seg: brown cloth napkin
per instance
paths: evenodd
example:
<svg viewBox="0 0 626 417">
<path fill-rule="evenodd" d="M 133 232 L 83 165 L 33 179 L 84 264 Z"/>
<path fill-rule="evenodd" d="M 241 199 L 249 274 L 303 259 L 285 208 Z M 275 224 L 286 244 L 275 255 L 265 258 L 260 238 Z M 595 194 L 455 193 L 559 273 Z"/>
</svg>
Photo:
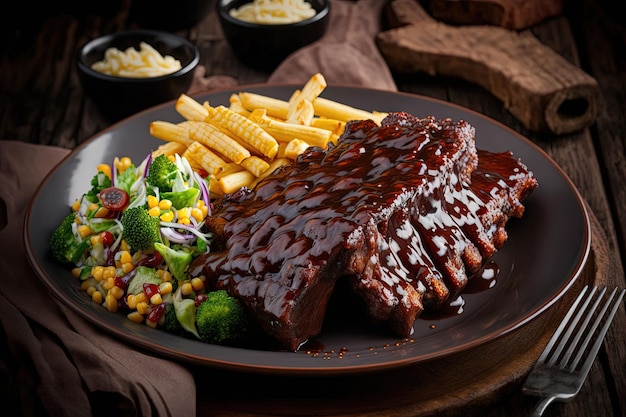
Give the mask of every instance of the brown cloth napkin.
<svg viewBox="0 0 626 417">
<path fill-rule="evenodd" d="M 148 354 L 118 340 L 91 324 L 51 297 L 30 267 L 24 246 L 23 225 L 28 204 L 45 175 L 69 154 L 69 150 L 20 142 L 0 140 L 0 204 L 0 216 L 6 213 L 6 221 L 0 221 L 0 256 L 0 399 L 4 400 L 3 415 L 10 415 L 8 404 L 19 404 L 15 416 L 196 416 L 196 385 L 191 371 L 185 364 Z M 374 44 L 374 36 L 380 30 L 379 21 L 384 2 L 379 0 L 344 1 L 333 0 L 328 32 L 322 39 L 287 58 L 269 78 L 268 83 L 291 83 L 304 84 L 314 73 L 321 72 L 329 84 L 366 86 L 372 88 L 397 90 L 389 69 Z M 193 93 L 237 86 L 237 80 L 228 76 L 205 77 L 202 67 L 189 91 Z"/>
<path fill-rule="evenodd" d="M 66 149 L 0 140 L 0 197 L 6 203 L 7 225 L 0 233 L 0 331 L 3 370 L 1 390 L 5 412 L 9 411 L 8 404 L 23 404 L 17 415 L 28 416 L 179 416 L 195 416 L 196 399 L 195 384 L 190 371 L 180 364 L 145 354 L 110 336 L 81 318 L 64 306 L 55 302 L 30 267 L 23 244 L 22 230 L 26 209 L 31 197 L 46 174 L 70 152 Z"/>
<path fill-rule="evenodd" d="M 366 86 L 372 88 L 396 91 L 397 88 L 390 71 L 374 40 L 377 33 L 381 31 L 381 16 L 385 1 L 377 0 L 364 0 L 356 1 L 336 0 L 331 2 L 331 11 L 328 30 L 320 40 L 295 52 L 276 68 L 269 78 L 267 83 L 289 83 L 304 84 L 314 73 L 321 72 L 329 84 Z"/>
</svg>

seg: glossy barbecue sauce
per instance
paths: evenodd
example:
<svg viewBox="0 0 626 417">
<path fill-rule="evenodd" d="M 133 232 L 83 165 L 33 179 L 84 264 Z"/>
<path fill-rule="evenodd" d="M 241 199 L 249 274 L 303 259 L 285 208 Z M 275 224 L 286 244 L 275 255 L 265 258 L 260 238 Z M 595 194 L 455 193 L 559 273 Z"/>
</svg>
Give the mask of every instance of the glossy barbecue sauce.
<svg viewBox="0 0 626 417">
<path fill-rule="evenodd" d="M 405 113 L 392 113 L 379 127 L 371 121 L 350 122 L 338 144 L 325 151 L 311 147 L 293 164 L 281 169 L 259 184 L 254 191 L 242 190 L 226 197 L 217 204 L 215 214 L 224 220 L 223 235 L 224 249 L 198 259 L 192 266 L 192 274 L 205 273 L 215 287 L 228 289 L 242 299 L 265 325 L 265 329 L 291 348 L 319 332 L 330 293 L 337 279 L 347 279 L 355 293 L 364 300 L 371 318 L 377 322 L 388 322 L 392 331 L 399 335 L 409 335 L 416 317 L 426 309 L 436 309 L 466 286 L 468 280 L 501 245 L 506 237 L 503 226 L 511 215 L 522 215 L 518 196 L 520 183 L 531 176 L 524 166 L 508 153 L 496 154 L 475 150 L 474 130 L 467 122 L 429 118 L 419 119 Z"/>
</svg>

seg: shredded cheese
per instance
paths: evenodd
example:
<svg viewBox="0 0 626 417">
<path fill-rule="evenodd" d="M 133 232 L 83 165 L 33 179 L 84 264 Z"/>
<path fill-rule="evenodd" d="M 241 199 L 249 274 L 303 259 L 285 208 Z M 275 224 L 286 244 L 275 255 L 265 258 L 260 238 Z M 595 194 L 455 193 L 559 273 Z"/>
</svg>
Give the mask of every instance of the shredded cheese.
<svg viewBox="0 0 626 417">
<path fill-rule="evenodd" d="M 254 23 L 271 24 L 286 24 L 298 22 L 313 17 L 316 13 L 311 4 L 303 0 L 254 0 L 237 8 L 230 10 L 230 16 L 243 21 Z"/>
<path fill-rule="evenodd" d="M 122 77 L 131 78 L 147 78 L 160 76 L 175 72 L 181 68 L 181 62 L 169 55 L 163 56 L 153 47 L 145 42 L 141 42 L 139 50 L 131 47 L 123 51 L 116 48 L 108 48 L 105 52 L 104 59 L 93 64 L 92 69 L 105 74 Z"/>
</svg>

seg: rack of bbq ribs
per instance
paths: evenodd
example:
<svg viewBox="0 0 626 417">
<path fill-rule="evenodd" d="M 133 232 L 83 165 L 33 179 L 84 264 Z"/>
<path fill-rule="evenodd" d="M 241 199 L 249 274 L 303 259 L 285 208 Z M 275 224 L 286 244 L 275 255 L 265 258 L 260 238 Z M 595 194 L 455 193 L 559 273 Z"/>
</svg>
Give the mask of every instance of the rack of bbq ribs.
<svg viewBox="0 0 626 417">
<path fill-rule="evenodd" d="M 204 274 L 213 288 L 227 290 L 245 305 L 264 332 L 286 349 L 294 350 L 321 331 L 330 298 L 340 279 L 366 307 L 365 315 L 398 337 L 409 337 L 415 320 L 423 311 L 440 307 L 448 298 L 460 293 L 470 278 L 507 240 L 505 225 L 510 218 L 523 216 L 522 202 L 538 185 L 531 171 L 510 152 L 494 153 L 475 148 L 475 128 L 465 121 L 417 117 L 404 112 L 392 112 L 378 125 L 370 120 L 349 122 L 337 143 L 325 150 L 312 146 L 292 164 L 280 168 L 251 190 L 245 188 L 222 197 L 214 204 L 212 228 L 217 240 L 211 252 L 196 259 L 190 268 L 193 276 Z"/>
</svg>

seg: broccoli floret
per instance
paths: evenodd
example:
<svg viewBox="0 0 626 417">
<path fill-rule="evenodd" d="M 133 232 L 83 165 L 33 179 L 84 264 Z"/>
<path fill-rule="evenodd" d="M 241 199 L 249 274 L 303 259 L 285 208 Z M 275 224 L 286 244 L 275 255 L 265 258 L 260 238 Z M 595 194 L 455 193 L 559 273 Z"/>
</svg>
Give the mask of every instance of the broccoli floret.
<svg viewBox="0 0 626 417">
<path fill-rule="evenodd" d="M 88 240 L 78 241 L 73 233 L 72 226 L 76 217 L 74 211 L 65 216 L 57 228 L 51 234 L 50 242 L 53 258 L 60 263 L 70 263 L 75 264 L 86 252 L 88 248 Z"/>
<path fill-rule="evenodd" d="M 146 180 L 149 184 L 155 187 L 158 187 L 161 192 L 166 191 L 171 191 L 179 170 L 178 166 L 169 159 L 165 154 L 162 154 L 153 159 L 148 169 L 148 173 Z"/>
<path fill-rule="evenodd" d="M 201 340 L 208 343 L 223 344 L 234 342 L 241 339 L 247 334 L 251 327 L 250 318 L 247 311 L 239 301 L 230 295 L 224 290 L 218 290 L 207 293 L 207 299 L 196 308 L 196 327 Z"/>
<path fill-rule="evenodd" d="M 178 250 L 170 247 L 160 242 L 155 242 L 154 247 L 162 256 L 171 274 L 177 281 L 181 281 L 185 279 L 187 269 L 193 258 L 191 253 L 183 250 Z"/>
<path fill-rule="evenodd" d="M 122 233 L 124 238 L 133 251 L 143 251 L 153 249 L 155 242 L 161 242 L 160 227 L 160 220 L 156 217 L 152 217 L 144 207 L 129 207 L 124 213 L 121 222 L 123 229 Z"/>
<path fill-rule="evenodd" d="M 186 331 L 185 330 L 180 323 L 176 315 L 176 312 L 173 303 L 167 303 L 166 308 L 163 325 L 164 330 L 177 335 L 184 335 Z"/>
</svg>

